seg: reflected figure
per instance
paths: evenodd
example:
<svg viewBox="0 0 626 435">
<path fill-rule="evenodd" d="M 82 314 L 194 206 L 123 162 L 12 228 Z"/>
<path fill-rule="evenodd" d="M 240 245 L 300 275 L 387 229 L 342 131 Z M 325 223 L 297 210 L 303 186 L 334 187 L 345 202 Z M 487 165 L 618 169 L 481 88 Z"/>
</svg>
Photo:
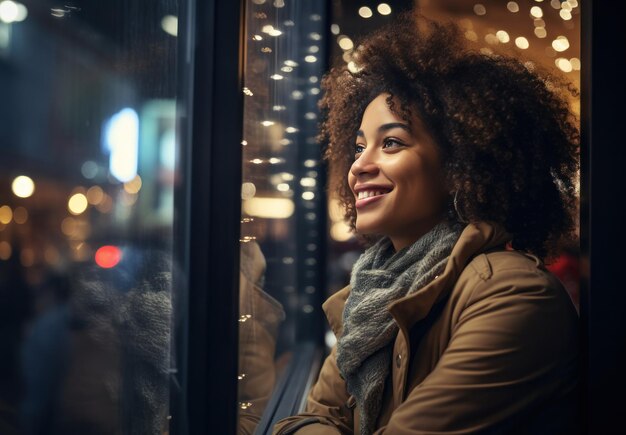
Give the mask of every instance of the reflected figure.
<svg viewBox="0 0 626 435">
<path fill-rule="evenodd" d="M 115 268 L 80 270 L 71 280 L 68 299 L 45 313 L 35 321 L 22 349 L 22 367 L 25 389 L 25 395 L 21 411 L 23 432 L 29 434 L 161 434 L 167 431 L 169 392 L 171 297 L 171 257 L 155 250 L 146 252 L 128 248 L 123 251 L 123 260 Z"/>
<path fill-rule="evenodd" d="M 258 244 L 253 241 L 241 244 L 240 255 L 240 288 L 239 365 L 238 395 L 239 399 L 239 434 L 252 434 L 259 422 L 272 393 L 276 380 L 275 353 L 279 324 L 286 318 L 282 305 L 263 290 L 266 261 Z"/>
</svg>

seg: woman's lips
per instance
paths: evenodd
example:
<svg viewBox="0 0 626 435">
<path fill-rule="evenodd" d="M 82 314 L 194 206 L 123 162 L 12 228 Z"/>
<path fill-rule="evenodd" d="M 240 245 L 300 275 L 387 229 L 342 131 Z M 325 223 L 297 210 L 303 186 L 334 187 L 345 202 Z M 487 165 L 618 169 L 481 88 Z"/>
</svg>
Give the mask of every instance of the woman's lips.
<svg viewBox="0 0 626 435">
<path fill-rule="evenodd" d="M 388 192 L 386 193 L 362 199 L 357 199 L 355 203 L 355 208 L 359 209 L 377 201 L 381 199 L 385 196 L 386 196 Z"/>
</svg>

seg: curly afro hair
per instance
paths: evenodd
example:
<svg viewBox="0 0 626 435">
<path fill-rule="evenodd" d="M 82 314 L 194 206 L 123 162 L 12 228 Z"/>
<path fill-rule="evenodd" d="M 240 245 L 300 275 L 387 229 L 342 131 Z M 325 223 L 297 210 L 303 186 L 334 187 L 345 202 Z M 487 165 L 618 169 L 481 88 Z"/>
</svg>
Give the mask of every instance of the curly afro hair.
<svg viewBox="0 0 626 435">
<path fill-rule="evenodd" d="M 322 116 L 320 139 L 325 145 L 323 157 L 329 164 L 329 192 L 337 195 L 351 229 L 356 232 L 355 200 L 347 182 L 347 174 L 354 160 L 354 142 L 365 108 L 378 95 L 388 92 L 387 104 L 392 111 L 409 123 L 413 112 L 423 120 L 439 147 L 445 176 L 454 190 L 450 195 L 446 218 L 456 222 L 458 215 L 453 205 L 454 192 L 457 196 L 457 207 L 464 220 L 472 222 L 486 220 L 500 223 L 513 235 L 512 248 L 535 254 L 546 262 L 557 254 L 561 242 L 575 238 L 578 201 L 576 192 L 580 138 L 578 118 L 570 109 L 566 93 L 578 98 L 579 92 L 569 81 L 544 69 L 503 54 L 485 54 L 467 47 L 459 27 L 453 22 L 437 22 L 417 13 L 403 13 L 394 22 L 363 39 L 353 55 L 357 68 L 337 67 L 331 69 L 322 80 L 324 95 L 319 104 Z M 372 236 L 357 235 L 362 241 L 373 242 Z"/>
</svg>

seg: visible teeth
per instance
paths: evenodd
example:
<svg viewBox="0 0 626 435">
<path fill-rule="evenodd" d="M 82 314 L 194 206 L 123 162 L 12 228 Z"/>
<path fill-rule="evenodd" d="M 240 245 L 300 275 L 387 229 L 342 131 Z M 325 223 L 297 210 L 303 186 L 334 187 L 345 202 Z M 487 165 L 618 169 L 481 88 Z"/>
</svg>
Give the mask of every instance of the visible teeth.
<svg viewBox="0 0 626 435">
<path fill-rule="evenodd" d="M 363 199 L 379 195 L 386 193 L 387 192 L 379 191 L 362 191 L 358 193 L 358 199 Z"/>
</svg>

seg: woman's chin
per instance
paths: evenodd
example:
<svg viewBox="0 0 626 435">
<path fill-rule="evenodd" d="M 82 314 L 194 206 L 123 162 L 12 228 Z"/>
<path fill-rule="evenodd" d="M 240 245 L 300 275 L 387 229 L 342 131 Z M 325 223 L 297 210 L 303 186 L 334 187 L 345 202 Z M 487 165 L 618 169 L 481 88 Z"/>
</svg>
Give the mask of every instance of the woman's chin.
<svg viewBox="0 0 626 435">
<path fill-rule="evenodd" d="M 356 227 L 357 234 L 364 235 L 372 235 L 381 234 L 380 227 L 380 225 L 375 225 L 371 223 L 365 223 L 359 224 L 357 220 Z"/>
</svg>

